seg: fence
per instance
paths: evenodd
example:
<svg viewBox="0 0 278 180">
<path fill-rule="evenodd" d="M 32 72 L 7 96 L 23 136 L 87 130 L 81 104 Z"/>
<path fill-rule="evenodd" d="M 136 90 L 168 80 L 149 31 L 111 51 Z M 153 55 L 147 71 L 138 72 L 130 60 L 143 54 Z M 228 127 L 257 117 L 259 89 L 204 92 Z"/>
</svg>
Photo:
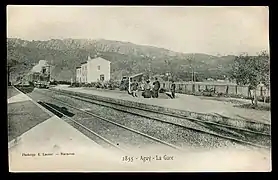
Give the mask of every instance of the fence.
<svg viewBox="0 0 278 180">
<path fill-rule="evenodd" d="M 219 84 L 199 83 L 194 83 L 186 82 L 188 83 L 182 82 L 176 82 L 176 92 L 181 93 L 187 94 L 190 93 L 195 93 L 199 92 L 208 91 L 212 92 L 216 94 L 230 95 L 235 96 L 239 96 L 247 98 L 251 96 L 248 86 L 244 86 L 225 84 Z M 264 87 L 258 87 L 255 92 L 258 97 L 270 97 L 270 91 Z M 171 83 L 169 82 L 161 82 L 161 87 L 168 91 L 170 90 L 170 87 Z"/>
</svg>

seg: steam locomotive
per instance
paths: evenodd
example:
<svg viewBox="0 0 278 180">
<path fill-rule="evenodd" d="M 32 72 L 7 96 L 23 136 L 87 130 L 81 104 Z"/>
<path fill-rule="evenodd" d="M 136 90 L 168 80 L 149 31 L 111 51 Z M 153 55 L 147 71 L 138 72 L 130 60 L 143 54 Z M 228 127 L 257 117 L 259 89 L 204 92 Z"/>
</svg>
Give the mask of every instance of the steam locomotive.
<svg viewBox="0 0 278 180">
<path fill-rule="evenodd" d="M 22 79 L 20 84 L 25 85 L 25 84 L 29 86 L 33 86 L 39 88 L 49 88 L 50 84 L 50 70 L 49 66 L 43 66 L 40 72 L 31 72 L 26 76 Z"/>
</svg>

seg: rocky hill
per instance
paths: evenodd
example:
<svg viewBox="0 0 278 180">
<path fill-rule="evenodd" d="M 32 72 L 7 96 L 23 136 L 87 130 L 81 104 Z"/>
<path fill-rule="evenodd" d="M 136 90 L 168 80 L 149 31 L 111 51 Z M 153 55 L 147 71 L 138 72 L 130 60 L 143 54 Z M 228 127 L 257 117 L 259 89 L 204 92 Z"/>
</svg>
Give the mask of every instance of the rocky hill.
<svg viewBox="0 0 278 180">
<path fill-rule="evenodd" d="M 198 74 L 199 79 L 212 77 L 213 78 L 220 78 L 226 75 L 227 77 L 230 65 L 234 58 L 234 56 L 228 56 L 220 57 L 203 54 L 188 54 L 170 51 L 166 49 L 149 46 L 137 45 L 129 42 L 113 41 L 101 39 L 96 40 L 80 39 L 53 39 L 45 41 L 29 41 L 20 39 L 8 38 L 7 41 L 7 57 L 8 63 L 13 67 L 12 72 L 12 78 L 16 78 L 16 76 L 25 74 L 31 70 L 31 68 L 41 60 L 47 60 L 54 68 L 51 75 L 57 80 L 70 80 L 71 77 L 74 77 L 75 67 L 80 65 L 80 63 L 87 60 L 88 54 L 92 57 L 100 56 L 111 61 L 111 77 L 117 79 L 124 75 L 128 75 L 148 71 L 150 69 L 155 74 L 164 74 L 170 71 L 178 78 L 183 80 L 187 80 L 191 78 L 191 71 L 190 67 L 194 67 Z"/>
</svg>

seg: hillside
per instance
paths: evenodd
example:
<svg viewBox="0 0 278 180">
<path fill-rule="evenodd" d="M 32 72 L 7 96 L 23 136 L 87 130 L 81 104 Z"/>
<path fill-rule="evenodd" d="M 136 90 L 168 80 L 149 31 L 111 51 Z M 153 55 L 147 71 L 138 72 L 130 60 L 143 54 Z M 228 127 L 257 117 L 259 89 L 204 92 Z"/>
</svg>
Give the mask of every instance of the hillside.
<svg viewBox="0 0 278 180">
<path fill-rule="evenodd" d="M 126 75 L 149 71 L 149 66 L 154 74 L 164 74 L 168 71 L 172 72 L 176 77 L 185 80 L 191 79 L 190 69 L 190 65 L 196 69 L 199 79 L 211 77 L 216 78 L 222 77 L 227 74 L 234 56 L 217 57 L 205 54 L 194 54 L 194 58 L 191 63 L 188 59 L 193 55 L 170 51 L 166 49 L 149 46 L 138 45 L 127 42 L 113 41 L 101 39 L 97 40 L 75 39 L 66 39 L 62 40 L 58 39 L 53 39 L 46 41 L 28 41 L 19 39 L 9 38 L 7 40 L 7 57 L 8 63 L 14 67 L 11 74 L 12 78 L 16 78 L 16 75 L 23 75 L 30 71 L 33 66 L 40 60 L 47 60 L 53 67 L 52 76 L 57 80 L 70 80 L 71 77 L 74 77 L 75 67 L 80 65 L 81 62 L 86 61 L 89 54 L 93 58 L 97 55 L 111 61 L 111 77 L 118 80 L 122 75 Z M 146 57 L 155 57 L 153 60 Z"/>
</svg>

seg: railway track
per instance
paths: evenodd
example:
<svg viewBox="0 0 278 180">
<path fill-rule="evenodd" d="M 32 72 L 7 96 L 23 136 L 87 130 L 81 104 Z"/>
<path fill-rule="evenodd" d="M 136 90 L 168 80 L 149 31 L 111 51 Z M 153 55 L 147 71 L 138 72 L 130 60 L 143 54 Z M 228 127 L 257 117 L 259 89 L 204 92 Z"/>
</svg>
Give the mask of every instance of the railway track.
<svg viewBox="0 0 278 180">
<path fill-rule="evenodd" d="M 172 148 L 180 151 L 184 151 L 182 149 L 176 146 L 159 139 L 149 135 L 143 133 L 131 128 L 125 126 L 112 121 L 106 118 L 102 117 L 90 112 L 77 108 L 66 103 L 60 101 L 61 105 L 62 104 L 78 111 L 80 111 L 93 117 L 101 120 L 119 127 L 121 128 L 137 134 L 138 134 L 154 141 Z M 96 136 L 100 138 L 109 144 L 124 152 L 126 152 L 128 151 L 121 148 L 119 148 L 119 146 L 113 143 L 107 139 L 101 136 L 75 120 L 72 118 L 71 118 L 65 114 L 58 110 L 50 106 L 43 102 L 40 103 L 45 105 L 49 108 L 57 112 L 62 114 L 69 120 L 73 122 L 84 129 L 88 131 Z"/>
<path fill-rule="evenodd" d="M 139 110 L 158 114 L 165 115 L 177 118 L 179 118 L 187 120 L 191 120 L 197 122 L 199 122 L 226 128 L 233 129 L 239 131 L 255 134 L 267 136 L 271 136 L 269 135 L 271 134 L 262 132 L 255 131 L 248 129 L 241 128 L 233 126 L 231 126 L 214 122 L 201 120 L 196 118 L 182 116 L 182 115 L 173 114 L 161 111 L 152 110 L 139 107 L 131 107 L 121 104 L 117 104 L 112 102 L 106 103 L 108 102 L 93 99 L 89 99 L 90 102 L 96 104 L 112 108 L 117 110 L 124 111 L 131 113 L 134 113 L 131 111 L 123 110 L 119 108 L 111 106 L 111 104 L 113 104 L 119 107 L 122 107 L 130 109 L 135 109 Z M 87 99 L 77 96 L 69 94 L 59 91 L 54 91 L 52 92 L 63 94 L 67 96 L 73 97 L 73 98 L 82 100 L 88 102 L 88 99 Z M 135 115 L 139 115 L 141 114 L 137 114 Z"/>
<path fill-rule="evenodd" d="M 59 117 L 65 117 L 68 121 L 66 122 L 71 122 L 75 124 L 85 130 L 89 132 L 95 136 L 99 138 L 105 142 L 113 147 L 122 151 L 122 152 L 126 152 L 127 151 L 123 149 L 118 146 L 109 140 L 93 131 L 77 121 L 67 115 L 61 111 L 56 109 L 57 108 L 54 108 L 46 103 L 45 102 L 39 101 L 38 103 L 45 107 L 51 111 L 53 112 L 54 110 L 54 114 L 58 114 L 63 115 Z"/>
<path fill-rule="evenodd" d="M 121 106 L 116 106 L 112 104 L 101 102 L 95 100 L 87 99 L 72 95 L 70 95 L 63 93 L 59 93 L 61 94 L 65 94 L 69 99 L 69 97 L 77 100 L 106 107 L 109 108 L 122 112 L 145 118 L 151 119 L 151 120 L 169 124 L 174 126 L 184 128 L 182 129 L 187 129 L 200 133 L 215 136 L 215 137 L 223 139 L 242 144 L 254 147 L 265 148 L 269 148 L 268 141 L 270 141 L 270 135 L 258 132 L 254 132 L 249 130 L 241 129 L 232 127 L 232 128 L 225 126 L 224 128 L 222 124 L 213 123 L 214 126 L 218 126 L 225 129 L 220 130 L 216 133 L 212 131 L 206 130 L 200 128 L 196 128 L 196 122 L 202 123 L 207 124 L 205 123 L 211 124 L 211 122 L 203 122 L 205 121 L 200 122 L 200 120 L 191 118 L 183 117 L 178 117 L 175 115 L 173 115 L 158 113 L 163 115 L 164 116 L 168 116 L 177 119 L 183 120 L 187 120 L 187 125 L 185 125 L 181 123 L 176 123 L 168 121 L 160 117 L 155 117 L 155 114 L 150 114 L 153 113 L 157 113 L 155 112 L 149 112 L 145 110 Z M 259 138 L 255 138 L 258 136 L 263 137 L 267 140 L 265 141 L 259 141 L 263 144 L 254 143 Z M 50 97 L 52 98 L 67 106 L 68 106 L 67 102 L 63 101 L 60 99 L 54 97 Z M 241 137 L 241 139 L 238 138 L 225 135 L 226 134 L 231 134 L 234 136 Z M 245 137 L 248 136 L 253 137 L 252 141 L 247 141 L 249 137 Z M 91 113 L 84 110 L 81 110 L 85 113 Z M 232 129 L 233 133 L 227 131 L 229 130 Z M 46 96 L 47 96 L 45 93 L 39 92 Z M 188 121 L 192 122 L 192 123 L 188 125 Z M 178 149 L 178 147 L 174 145 L 172 146 Z M 73 108 L 77 109 L 76 107 L 72 106 L 70 107 Z M 242 135 L 242 133 L 243 132 L 246 134 Z M 168 144 L 165 141 L 164 144 Z M 233 132 L 236 130 L 238 132 Z"/>
</svg>

